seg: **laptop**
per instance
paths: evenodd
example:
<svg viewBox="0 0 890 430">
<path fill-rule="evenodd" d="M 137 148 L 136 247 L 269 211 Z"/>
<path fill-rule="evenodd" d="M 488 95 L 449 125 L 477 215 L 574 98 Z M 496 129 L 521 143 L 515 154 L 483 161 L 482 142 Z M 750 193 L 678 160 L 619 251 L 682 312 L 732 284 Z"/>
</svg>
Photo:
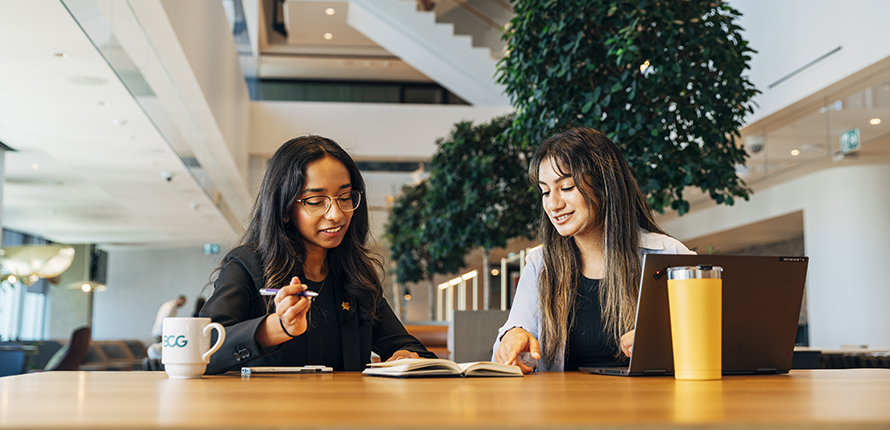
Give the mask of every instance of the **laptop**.
<svg viewBox="0 0 890 430">
<path fill-rule="evenodd" d="M 809 257 L 645 254 L 636 314 L 633 353 L 628 366 L 616 367 L 583 367 L 579 370 L 600 374 L 626 376 L 673 375 L 673 358 L 667 286 L 667 267 L 709 265 L 722 267 L 723 300 L 722 315 L 722 372 L 727 375 L 742 374 L 773 374 L 786 373 L 790 370 Z"/>
</svg>

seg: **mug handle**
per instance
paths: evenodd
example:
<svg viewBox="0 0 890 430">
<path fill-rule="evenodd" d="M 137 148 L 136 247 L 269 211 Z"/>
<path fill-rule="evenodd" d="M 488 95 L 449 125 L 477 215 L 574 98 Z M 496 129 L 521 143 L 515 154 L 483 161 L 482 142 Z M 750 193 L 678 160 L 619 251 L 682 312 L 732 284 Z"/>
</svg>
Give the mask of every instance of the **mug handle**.
<svg viewBox="0 0 890 430">
<path fill-rule="evenodd" d="M 203 330 L 203 334 L 207 337 L 212 329 L 216 329 L 218 333 L 218 338 L 216 342 L 211 349 L 202 355 L 202 359 L 205 364 L 209 362 L 210 356 L 220 348 L 225 339 L 225 331 L 224 327 L 220 323 L 212 322 L 206 326 Z"/>
</svg>

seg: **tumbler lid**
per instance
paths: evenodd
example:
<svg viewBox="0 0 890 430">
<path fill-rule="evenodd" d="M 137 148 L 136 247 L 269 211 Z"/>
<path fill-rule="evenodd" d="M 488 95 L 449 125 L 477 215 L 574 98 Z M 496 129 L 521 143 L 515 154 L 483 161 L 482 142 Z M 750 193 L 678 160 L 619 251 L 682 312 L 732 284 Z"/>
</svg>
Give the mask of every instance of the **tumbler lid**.
<svg viewBox="0 0 890 430">
<path fill-rule="evenodd" d="M 689 279 L 721 279 L 723 270 L 721 266 L 703 265 L 697 266 L 684 266 L 670 267 L 667 269 L 668 275 L 668 279 L 676 280 Z"/>
</svg>

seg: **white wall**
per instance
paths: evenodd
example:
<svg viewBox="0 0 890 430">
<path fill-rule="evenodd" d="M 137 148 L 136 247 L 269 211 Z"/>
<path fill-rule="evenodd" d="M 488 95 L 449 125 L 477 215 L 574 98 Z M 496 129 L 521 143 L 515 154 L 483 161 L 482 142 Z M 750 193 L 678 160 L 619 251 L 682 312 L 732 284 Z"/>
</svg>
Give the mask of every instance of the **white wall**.
<svg viewBox="0 0 890 430">
<path fill-rule="evenodd" d="M 162 0 L 163 6 L 174 30 L 179 43 L 188 60 L 195 78 L 200 86 L 207 104 L 212 112 L 217 125 L 242 176 L 246 179 L 248 172 L 248 133 L 249 125 L 246 120 L 249 114 L 249 96 L 231 31 L 221 2 L 214 0 L 189 1 L 171 0 Z"/>
<path fill-rule="evenodd" d="M 224 206 L 232 212 L 227 215 L 237 231 L 241 229 L 236 220 L 244 218 L 249 203 L 248 178 L 248 129 L 249 96 L 240 68 L 234 43 L 221 2 L 214 0 L 175 1 L 163 0 L 144 0 L 127 4 L 138 22 L 133 23 L 150 41 L 150 50 L 143 55 L 160 60 L 162 70 L 142 70 L 169 116 L 188 145 L 189 152 L 196 157 L 214 186 L 208 193 L 221 192 Z M 135 52 L 142 47 L 130 48 Z"/>
<path fill-rule="evenodd" d="M 749 77 L 762 94 L 754 99 L 760 105 L 747 122 L 752 123 L 810 95 L 817 91 L 890 55 L 890 44 L 886 43 L 887 35 L 886 22 L 890 12 L 890 3 L 885 0 L 789 0 L 775 1 L 753 0 L 729 0 L 729 4 L 744 14 L 738 22 L 745 30 L 743 34 L 757 54 L 753 54 Z M 771 89 L 766 87 L 829 52 L 840 45 L 841 50 Z"/>
<path fill-rule="evenodd" d="M 680 240 L 707 235 L 785 214 L 802 210 L 804 215 L 804 239 L 806 255 L 810 257 L 807 285 L 807 291 L 810 344 L 817 347 L 837 348 L 844 344 L 867 345 L 871 347 L 890 347 L 890 314 L 886 311 L 890 302 L 890 280 L 882 271 L 890 259 L 890 224 L 887 220 L 890 213 L 890 165 L 857 165 L 823 170 L 755 193 L 748 202 L 741 201 L 732 206 L 712 206 L 663 223 L 665 229 Z"/>
<path fill-rule="evenodd" d="M 460 105 L 430 105 L 320 102 L 290 102 L 265 101 L 251 103 L 251 154 L 270 156 L 283 143 L 293 137 L 306 134 L 317 134 L 333 139 L 357 158 L 398 159 L 429 159 L 435 151 L 435 140 L 448 134 L 453 124 L 462 120 L 483 122 L 512 111 L 512 107 L 475 107 Z"/>
<path fill-rule="evenodd" d="M 210 280 L 211 273 L 219 264 L 222 258 L 229 250 L 227 244 L 220 244 L 223 248 L 219 255 L 203 255 L 201 247 L 175 248 L 118 248 L 108 249 L 107 291 L 95 294 L 93 316 L 93 339 L 141 339 L 147 344 L 153 342 L 150 332 L 158 309 L 162 304 L 182 294 L 186 296 L 188 301 L 178 313 L 182 316 L 190 316 L 197 296 L 203 292 L 205 297 L 210 296 L 210 287 L 203 289 Z"/>
</svg>

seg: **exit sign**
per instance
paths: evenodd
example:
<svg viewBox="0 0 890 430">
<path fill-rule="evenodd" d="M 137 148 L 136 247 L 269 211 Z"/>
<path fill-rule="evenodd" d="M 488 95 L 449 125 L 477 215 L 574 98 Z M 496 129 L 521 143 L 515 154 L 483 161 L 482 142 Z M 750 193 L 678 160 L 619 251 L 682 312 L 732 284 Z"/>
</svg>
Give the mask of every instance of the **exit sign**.
<svg viewBox="0 0 890 430">
<path fill-rule="evenodd" d="M 840 142 L 841 152 L 845 154 L 861 149 L 860 136 L 860 132 L 859 127 L 851 130 L 846 131 L 840 134 Z"/>
</svg>

